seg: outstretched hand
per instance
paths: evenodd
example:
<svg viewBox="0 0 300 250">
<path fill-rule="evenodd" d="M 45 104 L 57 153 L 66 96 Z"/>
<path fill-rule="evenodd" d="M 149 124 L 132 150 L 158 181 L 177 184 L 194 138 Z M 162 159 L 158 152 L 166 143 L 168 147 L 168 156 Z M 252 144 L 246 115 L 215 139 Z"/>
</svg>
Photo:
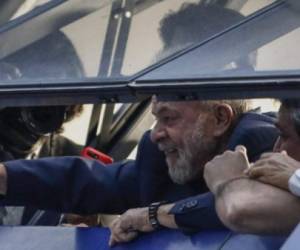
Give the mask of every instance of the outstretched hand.
<svg viewBox="0 0 300 250">
<path fill-rule="evenodd" d="M 204 172 L 204 177 L 206 181 L 208 187 L 215 195 L 221 186 L 231 180 L 244 176 L 244 171 L 249 168 L 250 165 L 248 160 L 246 148 L 243 146 L 237 146 L 234 151 L 226 151 L 221 155 L 215 157 L 205 165 Z"/>
<path fill-rule="evenodd" d="M 289 179 L 298 168 L 300 168 L 300 163 L 289 156 L 287 154 L 285 151 L 278 153 L 266 153 L 261 156 L 262 157 L 245 172 L 249 177 L 262 182 L 268 184 L 287 190 L 288 190 L 288 183 Z"/>
</svg>

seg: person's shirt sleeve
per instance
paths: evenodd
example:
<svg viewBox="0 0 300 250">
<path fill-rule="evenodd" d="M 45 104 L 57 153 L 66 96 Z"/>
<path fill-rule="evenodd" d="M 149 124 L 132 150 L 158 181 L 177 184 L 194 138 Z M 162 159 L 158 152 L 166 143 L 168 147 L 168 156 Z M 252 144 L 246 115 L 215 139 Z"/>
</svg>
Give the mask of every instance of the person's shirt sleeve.
<svg viewBox="0 0 300 250">
<path fill-rule="evenodd" d="M 208 192 L 203 194 L 192 197 L 176 202 L 175 204 L 169 213 L 174 214 L 176 223 L 181 230 L 186 233 L 192 233 L 208 229 L 221 229 L 225 228 L 225 227 L 220 220 L 216 212 L 215 207 L 214 197 L 212 193 Z"/>
<path fill-rule="evenodd" d="M 82 214 L 105 213 L 121 213 L 125 211 L 129 208 L 137 205 L 139 195 L 138 191 L 136 174 L 134 161 L 130 162 L 120 162 L 109 165 L 103 165 L 99 161 L 86 159 L 79 157 L 52 157 L 35 160 L 21 160 L 5 162 L 8 183 L 7 188 L 7 193 L 1 203 L 8 205 L 21 206 L 31 205 L 41 209 L 55 210 L 59 212 L 70 212 Z"/>
</svg>

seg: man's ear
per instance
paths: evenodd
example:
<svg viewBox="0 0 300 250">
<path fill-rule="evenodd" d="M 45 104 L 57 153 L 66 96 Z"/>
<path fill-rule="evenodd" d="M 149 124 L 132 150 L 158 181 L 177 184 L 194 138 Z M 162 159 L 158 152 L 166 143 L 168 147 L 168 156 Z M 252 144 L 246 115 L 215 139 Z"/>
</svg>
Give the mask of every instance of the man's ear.
<svg viewBox="0 0 300 250">
<path fill-rule="evenodd" d="M 219 137 L 225 134 L 230 128 L 232 124 L 234 116 L 233 111 L 230 105 L 226 104 L 217 104 L 214 108 L 215 124 L 214 135 L 215 137 Z"/>
</svg>

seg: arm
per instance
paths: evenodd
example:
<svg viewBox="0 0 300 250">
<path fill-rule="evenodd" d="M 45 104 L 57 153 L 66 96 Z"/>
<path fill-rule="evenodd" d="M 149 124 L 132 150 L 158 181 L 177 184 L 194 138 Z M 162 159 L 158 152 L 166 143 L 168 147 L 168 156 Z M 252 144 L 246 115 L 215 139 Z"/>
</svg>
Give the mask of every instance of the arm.
<svg viewBox="0 0 300 250">
<path fill-rule="evenodd" d="M 300 220 L 300 199 L 285 191 L 250 179 L 237 179 L 227 184 L 216 196 L 216 207 L 218 215 L 225 225 L 235 231 L 246 233 L 265 234 L 290 233 Z"/>
<path fill-rule="evenodd" d="M 113 246 L 120 243 L 127 242 L 132 240 L 138 236 L 138 232 L 151 232 L 155 230 L 152 226 L 149 219 L 149 207 L 144 207 L 142 208 L 138 208 L 130 209 L 120 216 L 113 221 L 110 227 L 111 233 L 109 241 L 109 245 Z M 160 225 L 165 227 L 177 229 L 177 226 L 175 222 L 174 215 L 168 213 L 175 204 L 168 204 L 166 205 L 162 205 L 158 208 L 156 217 Z"/>
<path fill-rule="evenodd" d="M 214 198 L 211 192 L 192 197 L 170 204 L 160 206 L 157 212 L 157 220 L 161 226 L 172 229 L 181 229 L 187 232 L 195 232 L 206 229 L 224 228 L 224 226 L 219 219 L 215 210 Z M 110 229 L 111 229 L 110 245 L 112 246 L 118 243 L 131 241 L 133 239 L 138 236 L 137 232 L 150 232 L 155 230 L 149 222 L 148 206 L 143 208 L 131 209 L 127 211 L 113 222 Z"/>
<path fill-rule="evenodd" d="M 2 167 L 1 179 L 2 193 L 6 194 L 2 204 L 11 205 L 32 205 L 42 209 L 47 209 L 65 212 L 73 212 L 83 214 L 103 212 L 118 213 L 123 212 L 130 207 L 138 205 L 138 191 L 135 167 L 134 162 L 126 162 L 113 164 L 109 166 L 105 166 L 97 161 L 88 160 L 78 157 L 57 157 L 55 158 L 47 158 L 36 160 L 22 160 L 6 162 L 4 172 Z M 4 184 L 7 178 L 7 186 Z"/>
<path fill-rule="evenodd" d="M 227 152 L 220 156 L 216 157 L 205 166 L 205 171 L 204 176 L 209 187 L 215 196 L 217 213 L 225 225 L 235 231 L 247 233 L 269 234 L 270 233 L 289 233 L 300 220 L 300 200 L 289 193 L 285 191 L 250 179 L 242 173 L 249 168 L 249 163 L 247 157 L 245 148 L 237 146 L 236 151 Z"/>
</svg>

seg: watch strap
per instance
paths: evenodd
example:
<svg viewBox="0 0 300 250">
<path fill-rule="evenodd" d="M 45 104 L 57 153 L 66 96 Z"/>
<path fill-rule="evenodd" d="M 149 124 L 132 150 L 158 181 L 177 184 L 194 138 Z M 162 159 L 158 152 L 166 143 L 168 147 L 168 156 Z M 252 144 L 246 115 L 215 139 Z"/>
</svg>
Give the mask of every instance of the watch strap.
<svg viewBox="0 0 300 250">
<path fill-rule="evenodd" d="M 155 202 L 150 204 L 148 208 L 148 213 L 149 221 L 151 225 L 154 229 L 158 229 L 162 227 L 158 220 L 157 216 L 157 212 L 160 206 L 167 203 L 168 202 L 162 201 L 160 202 Z"/>
</svg>

